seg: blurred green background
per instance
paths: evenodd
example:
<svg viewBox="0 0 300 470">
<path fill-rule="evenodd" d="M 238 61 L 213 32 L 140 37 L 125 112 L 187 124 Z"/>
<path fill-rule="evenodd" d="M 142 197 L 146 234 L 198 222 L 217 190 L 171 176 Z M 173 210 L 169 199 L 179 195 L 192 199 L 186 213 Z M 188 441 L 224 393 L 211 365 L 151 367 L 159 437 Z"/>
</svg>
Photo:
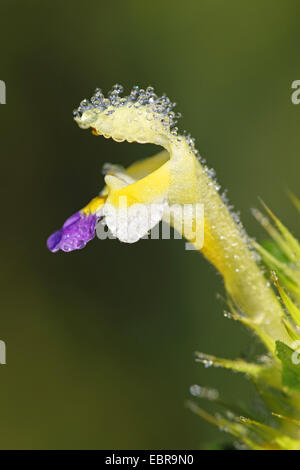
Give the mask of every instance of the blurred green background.
<svg viewBox="0 0 300 470">
<path fill-rule="evenodd" d="M 127 91 L 135 84 L 154 86 L 159 94 L 165 92 L 178 103 L 178 110 L 184 115 L 178 126 L 191 132 L 202 155 L 216 171 L 223 188 L 228 188 L 230 200 L 240 212 L 250 235 L 263 236 L 249 209 L 259 205 L 258 196 L 262 197 L 291 229 L 299 234 L 297 215 L 285 194 L 287 187 L 299 194 L 300 106 L 291 104 L 291 82 L 300 78 L 299 51 L 299 1 L 284 0 L 213 0 L 115 1 L 1 0 L 1 57 L 0 78 L 7 84 L 7 105 L 0 105 L 1 139 L 2 236 L 1 305 L 0 338 L 7 343 L 7 365 L 0 367 L 0 448 L 96 448 L 177 449 L 202 448 L 218 439 L 227 441 L 226 437 L 186 409 L 183 404 L 189 397 L 189 386 L 194 383 L 217 387 L 225 398 L 234 401 L 253 400 L 255 390 L 240 377 L 217 370 L 207 370 L 194 362 L 193 352 L 197 350 L 228 357 L 256 354 L 256 342 L 237 325 L 223 317 L 224 305 L 215 296 L 223 291 L 221 279 L 198 253 L 184 251 L 184 241 L 142 241 L 133 245 L 95 239 L 81 252 L 51 254 L 45 247 L 46 237 L 60 226 L 66 218 L 87 203 L 102 187 L 101 165 L 106 161 L 126 164 L 152 153 L 153 147 L 107 141 L 80 130 L 72 119 L 72 110 L 98 86 L 107 91 L 115 82 L 122 83 Z"/>
</svg>

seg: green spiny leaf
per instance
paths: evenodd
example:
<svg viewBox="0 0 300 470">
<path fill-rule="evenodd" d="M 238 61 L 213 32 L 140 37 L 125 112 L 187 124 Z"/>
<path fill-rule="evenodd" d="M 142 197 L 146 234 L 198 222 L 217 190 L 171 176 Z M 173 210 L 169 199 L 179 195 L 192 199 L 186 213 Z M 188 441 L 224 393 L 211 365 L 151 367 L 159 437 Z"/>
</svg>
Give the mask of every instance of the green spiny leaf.
<svg viewBox="0 0 300 470">
<path fill-rule="evenodd" d="M 299 391 L 300 389 L 300 364 L 297 364 L 295 360 L 294 354 L 299 354 L 281 341 L 276 341 L 276 349 L 277 355 L 280 360 L 282 364 L 282 384 L 292 390 Z"/>
</svg>

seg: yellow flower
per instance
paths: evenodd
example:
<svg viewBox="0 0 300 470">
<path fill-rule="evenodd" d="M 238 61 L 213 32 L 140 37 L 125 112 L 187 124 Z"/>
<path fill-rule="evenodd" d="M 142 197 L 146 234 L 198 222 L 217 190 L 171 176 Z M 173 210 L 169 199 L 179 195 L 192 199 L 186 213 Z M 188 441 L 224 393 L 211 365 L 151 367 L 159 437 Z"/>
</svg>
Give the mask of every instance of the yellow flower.
<svg viewBox="0 0 300 470">
<path fill-rule="evenodd" d="M 173 112 L 174 104 L 165 96 L 157 97 L 150 86 L 145 91 L 135 86 L 128 97 L 121 97 L 122 87 L 117 84 L 106 98 L 98 88 L 91 100 L 83 100 L 79 108 L 74 112 L 75 120 L 82 129 L 90 128 L 95 135 L 101 135 L 119 142 L 123 141 L 155 144 L 165 149 L 156 155 L 134 164 L 125 170 L 120 167 L 105 165 L 105 189 L 83 209 L 67 220 L 62 229 L 51 236 L 48 240 L 48 246 L 53 252 L 62 249 L 66 251 L 81 248 L 94 236 L 94 229 L 97 222 L 104 217 L 105 221 L 112 233 L 124 242 L 133 242 L 141 238 L 155 225 L 164 218 L 171 206 L 204 204 L 204 243 L 198 234 L 203 228 L 198 222 L 192 210 L 189 227 L 184 227 L 184 237 L 205 255 L 209 261 L 220 271 L 223 276 L 227 292 L 238 310 L 250 320 L 269 349 L 274 349 L 274 338 L 289 342 L 286 331 L 281 321 L 282 311 L 278 300 L 259 269 L 249 242 L 237 217 L 232 214 L 219 193 L 219 188 L 211 172 L 201 160 L 194 146 L 194 140 L 188 135 L 179 135 L 175 126 L 177 115 Z M 128 226 L 137 218 L 136 205 L 140 204 L 152 210 L 151 217 L 144 217 L 138 229 L 128 233 Z M 177 231 L 182 231 L 182 219 L 172 212 L 170 218 L 170 223 Z M 122 215 L 125 206 L 127 212 L 126 227 Z"/>
<path fill-rule="evenodd" d="M 101 193 L 107 197 L 102 209 L 109 227 L 115 235 L 122 232 L 119 227 L 109 225 L 111 207 L 120 211 L 120 201 L 126 200 L 130 220 L 130 209 L 137 203 L 148 205 L 156 202 L 162 209 L 155 217 L 154 224 L 162 219 L 166 205 L 204 204 L 205 217 L 204 226 L 204 245 L 197 247 L 197 228 L 195 220 L 191 220 L 191 230 L 184 233 L 185 237 L 198 248 L 222 274 L 227 291 L 237 308 L 259 328 L 263 341 L 270 347 L 274 348 L 272 337 L 288 342 L 288 338 L 281 321 L 282 311 L 276 297 L 256 264 L 255 257 L 239 220 L 231 212 L 219 194 L 219 188 L 210 171 L 199 157 L 194 145 L 194 141 L 190 136 L 178 134 L 175 126 L 176 118 L 171 101 L 165 96 L 157 97 L 152 88 L 142 90 L 135 87 L 127 98 L 121 97 L 122 87 L 116 85 L 106 99 L 98 89 L 90 101 L 84 100 L 75 112 L 75 120 L 82 129 L 90 128 L 95 135 L 101 135 L 119 142 L 123 141 L 155 144 L 165 149 L 153 157 L 134 164 L 125 171 L 121 169 L 112 167 L 105 177 L 106 189 Z M 172 216 L 171 223 L 177 229 L 181 229 L 182 220 L 176 220 L 176 214 Z M 144 235 L 152 226 L 148 224 L 144 228 Z M 129 241 L 126 237 L 118 236 L 123 241 Z"/>
<path fill-rule="evenodd" d="M 269 361 L 257 364 L 239 360 L 219 359 L 199 352 L 196 359 L 206 365 L 212 364 L 244 373 L 252 377 L 275 415 L 284 421 L 294 418 L 281 415 L 281 404 L 274 399 L 272 393 L 265 393 L 263 386 L 286 391 L 285 386 L 298 387 L 289 360 L 289 355 L 293 350 L 293 341 L 299 340 L 299 330 L 294 327 L 300 324 L 300 311 L 276 281 L 283 302 L 291 316 L 287 315 L 259 267 L 252 247 L 253 243 L 248 239 L 238 217 L 231 212 L 224 197 L 219 195 L 219 187 L 212 172 L 200 158 L 195 148 L 193 139 L 188 135 L 181 135 L 177 133 L 174 105 L 166 96 L 158 97 L 150 86 L 145 90 L 134 87 L 128 97 L 121 97 L 122 87 L 116 84 L 106 99 L 99 88 L 90 101 L 84 99 L 74 113 L 77 124 L 84 129 L 91 129 L 93 134 L 121 142 L 153 143 L 162 148 L 156 155 L 134 163 L 126 169 L 116 165 L 104 164 L 105 184 L 103 190 L 82 209 L 67 219 L 62 228 L 49 237 L 47 244 L 50 251 L 82 249 L 95 235 L 96 224 L 106 224 L 113 235 L 123 242 L 132 243 L 142 238 L 161 220 L 167 221 L 213 264 L 223 276 L 232 318 L 237 319 L 255 331 L 270 352 Z M 250 448 L 299 448 L 299 443 L 291 431 L 291 438 L 285 434 L 261 423 L 241 417 L 239 422 L 215 418 L 191 403 L 192 409 L 221 428 L 227 428 L 231 434 L 242 439 Z M 291 288 L 294 298 L 299 299 L 299 272 L 295 261 L 299 260 L 300 248 L 298 243 L 278 220 L 273 216 L 279 231 L 267 225 L 269 232 L 292 263 L 287 265 L 279 261 L 265 249 L 257 246 L 258 250 L 270 266 L 279 269 L 281 278 Z M 290 393 L 285 399 L 287 404 L 298 409 L 298 396 Z M 183 211 L 173 211 L 174 207 L 185 208 L 187 205 L 192 207 L 187 220 L 182 218 Z M 195 208 L 199 205 L 204 206 L 204 218 L 198 218 Z M 193 395 L 201 389 L 193 387 Z M 204 240 L 201 236 L 204 227 Z"/>
</svg>

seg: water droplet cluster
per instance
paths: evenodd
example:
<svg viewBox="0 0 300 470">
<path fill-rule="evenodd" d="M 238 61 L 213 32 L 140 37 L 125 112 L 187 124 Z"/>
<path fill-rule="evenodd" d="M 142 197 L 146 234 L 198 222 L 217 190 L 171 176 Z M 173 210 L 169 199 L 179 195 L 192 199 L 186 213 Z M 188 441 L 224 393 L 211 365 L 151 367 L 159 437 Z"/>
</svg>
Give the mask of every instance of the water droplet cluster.
<svg viewBox="0 0 300 470">
<path fill-rule="evenodd" d="M 204 160 L 203 159 L 202 160 L 198 151 L 195 146 L 195 138 L 192 137 L 191 134 L 185 131 L 184 130 L 183 135 L 190 148 L 192 152 L 200 162 Z"/>
<path fill-rule="evenodd" d="M 80 104 L 78 108 L 73 111 L 73 113 L 76 118 L 80 118 L 84 112 L 92 110 L 97 114 L 103 112 L 108 114 L 113 114 L 116 110 L 122 106 L 128 105 L 138 109 L 143 106 L 147 106 L 147 110 L 149 114 L 153 113 L 159 117 L 161 122 L 168 128 L 173 135 L 177 135 L 178 130 L 176 126 L 177 121 L 181 116 L 181 114 L 174 111 L 176 104 L 173 102 L 164 94 L 160 97 L 155 94 L 153 87 L 149 86 L 145 89 L 141 88 L 138 86 L 134 86 L 128 96 L 122 96 L 123 90 L 124 90 L 123 85 L 115 84 L 105 98 L 105 96 L 100 88 L 97 88 L 90 100 L 84 99 Z M 149 120 L 152 118 L 149 115 Z"/>
<path fill-rule="evenodd" d="M 204 398 L 214 401 L 214 400 L 218 400 L 219 396 L 219 392 L 217 390 L 200 386 L 196 384 L 195 384 L 190 387 L 190 394 L 195 397 Z"/>
</svg>

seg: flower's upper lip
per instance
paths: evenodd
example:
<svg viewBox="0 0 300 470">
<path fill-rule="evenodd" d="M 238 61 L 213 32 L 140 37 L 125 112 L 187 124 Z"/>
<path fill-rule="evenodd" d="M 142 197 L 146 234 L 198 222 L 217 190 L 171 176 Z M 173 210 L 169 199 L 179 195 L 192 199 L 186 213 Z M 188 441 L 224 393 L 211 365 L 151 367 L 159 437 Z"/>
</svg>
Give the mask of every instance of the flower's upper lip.
<svg viewBox="0 0 300 470">
<path fill-rule="evenodd" d="M 123 87 L 119 85 L 115 85 L 105 98 L 100 89 L 96 89 L 94 94 L 90 100 L 83 100 L 78 109 L 74 111 L 74 117 L 80 127 L 85 128 L 91 127 L 97 133 L 106 137 L 111 137 L 117 141 L 140 142 L 140 143 L 151 142 L 154 136 L 158 145 L 163 145 L 166 141 L 166 134 L 170 133 L 172 127 L 172 132 L 176 134 L 176 130 L 175 126 L 177 118 L 181 116 L 173 111 L 176 103 L 172 103 L 166 95 L 159 97 L 155 94 L 153 88 L 149 87 L 145 90 L 135 85 L 128 96 L 120 96 L 123 91 Z"/>
</svg>

